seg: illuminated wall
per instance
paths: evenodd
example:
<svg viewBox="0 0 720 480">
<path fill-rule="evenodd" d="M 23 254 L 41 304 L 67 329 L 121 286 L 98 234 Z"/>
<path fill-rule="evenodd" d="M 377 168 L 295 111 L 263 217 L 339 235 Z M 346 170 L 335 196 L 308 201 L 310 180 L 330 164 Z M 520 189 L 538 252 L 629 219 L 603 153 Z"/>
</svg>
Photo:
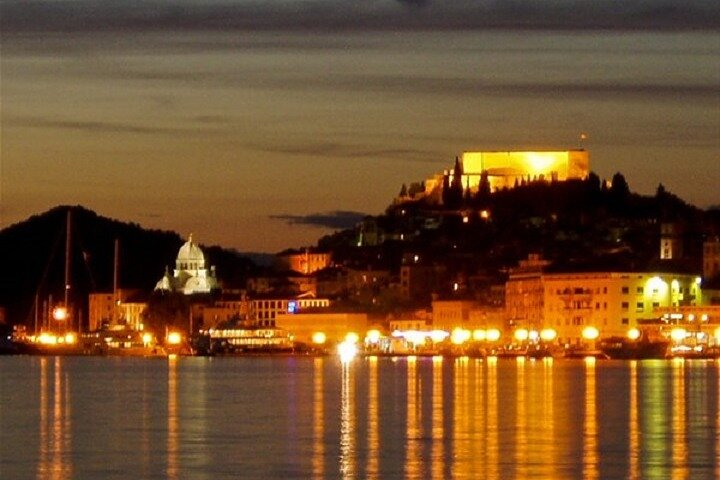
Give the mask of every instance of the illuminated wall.
<svg viewBox="0 0 720 480">
<path fill-rule="evenodd" d="M 562 343 L 581 343 L 581 332 L 587 326 L 593 326 L 600 330 L 600 337 L 625 336 L 629 329 L 637 326 L 639 320 L 657 319 L 662 308 L 702 304 L 702 294 L 698 276 L 664 273 L 648 273 L 589 272 L 585 273 L 570 273 L 542 274 L 535 276 L 522 275 L 515 278 L 511 275 L 506 285 L 506 310 L 509 320 L 519 326 L 538 329 L 549 328 L 556 330 L 558 337 Z"/>
<path fill-rule="evenodd" d="M 317 271 L 331 266 L 331 253 L 313 253 L 306 251 L 305 252 L 289 254 L 279 255 L 277 261 L 281 267 L 307 275 Z"/>
<path fill-rule="evenodd" d="M 324 333 L 328 342 L 335 342 L 342 341 L 349 332 L 354 332 L 363 338 L 368 328 L 368 321 L 367 314 L 361 313 L 301 313 L 297 314 L 278 314 L 275 319 L 275 325 L 290 332 L 294 336 L 294 340 L 311 344 L 313 334 L 320 332 Z"/>
<path fill-rule="evenodd" d="M 482 172 L 487 172 L 492 192 L 501 188 L 511 188 L 523 180 L 547 180 L 564 181 L 570 179 L 585 179 L 589 173 L 589 156 L 587 151 L 581 150 L 570 150 L 566 151 L 503 151 L 481 152 L 463 152 L 462 157 L 463 176 L 462 183 L 464 188 L 470 187 L 470 191 L 477 191 Z"/>
</svg>

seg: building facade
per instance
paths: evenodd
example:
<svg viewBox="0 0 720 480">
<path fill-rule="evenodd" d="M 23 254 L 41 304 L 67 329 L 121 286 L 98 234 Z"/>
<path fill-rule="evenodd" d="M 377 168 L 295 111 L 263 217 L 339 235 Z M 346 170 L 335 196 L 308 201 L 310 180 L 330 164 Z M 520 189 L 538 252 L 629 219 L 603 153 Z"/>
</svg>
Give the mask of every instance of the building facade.
<svg viewBox="0 0 720 480">
<path fill-rule="evenodd" d="M 214 267 L 207 268 L 204 254 L 198 245 L 193 242 L 192 233 L 186 242 L 179 250 L 176 260 L 176 265 L 172 275 L 167 270 L 163 277 L 157 282 L 155 290 L 160 290 L 176 292 L 180 292 L 186 295 L 209 293 L 219 288 Z"/>
<path fill-rule="evenodd" d="M 581 344 L 584 327 L 592 326 L 598 329 L 602 338 L 626 335 L 629 329 L 638 326 L 644 320 L 658 319 L 662 308 L 702 305 L 701 281 L 697 276 L 658 272 L 649 273 L 629 272 L 584 272 L 580 273 L 539 273 L 530 278 L 515 278 L 511 275 L 506 287 L 506 313 L 510 324 L 516 327 L 539 330 L 550 328 L 554 329 L 561 344 Z"/>
</svg>

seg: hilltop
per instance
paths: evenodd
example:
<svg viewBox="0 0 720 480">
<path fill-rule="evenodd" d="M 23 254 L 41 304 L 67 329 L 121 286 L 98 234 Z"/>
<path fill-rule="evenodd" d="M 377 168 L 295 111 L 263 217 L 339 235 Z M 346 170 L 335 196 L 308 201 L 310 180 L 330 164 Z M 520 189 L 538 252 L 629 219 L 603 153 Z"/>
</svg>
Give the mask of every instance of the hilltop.
<svg viewBox="0 0 720 480">
<path fill-rule="evenodd" d="M 603 181 L 592 172 L 587 178 L 560 182 L 530 181 L 491 193 L 486 189 L 467 195 L 446 185 L 441 200 L 425 197 L 413 198 L 404 185 L 399 196 L 382 215 L 368 217 L 355 228 L 334 233 L 319 240 L 318 248 L 333 252 L 336 264 L 365 269 L 384 269 L 396 271 L 411 257 L 425 264 L 443 264 L 450 282 L 439 294 L 448 293 L 449 284 L 462 283 L 469 277 L 481 275 L 501 281 L 508 270 L 532 253 L 539 254 L 558 268 L 569 270 L 611 269 L 628 271 L 662 269 L 669 272 L 702 272 L 702 240 L 720 235 L 720 211 L 713 209 L 703 210 L 688 204 L 659 185 L 654 196 L 633 193 L 620 172 L 611 181 Z M 663 235 L 673 237 L 682 247 L 682 254 L 671 259 L 660 260 L 660 240 Z"/>
<path fill-rule="evenodd" d="M 3 267 L 0 271 L 0 305 L 4 305 L 9 323 L 24 323 L 31 314 L 36 293 L 41 303 L 52 295 L 55 300 L 63 298 L 65 257 L 66 219 L 68 210 L 72 212 L 71 277 L 73 302 L 86 313 L 88 293 L 99 291 L 113 291 L 114 242 L 118 238 L 120 246 L 119 283 L 121 287 L 151 291 L 167 266 L 173 267 L 178 250 L 185 240 L 175 232 L 145 229 L 134 223 L 127 223 L 103 217 L 81 206 L 58 206 L 44 213 L 33 216 L 22 222 L 10 226 L 0 231 L 0 249 L 3 253 Z M 237 252 L 216 246 L 202 247 L 210 264 L 218 266 L 217 273 L 221 282 L 232 286 L 244 284 L 245 277 L 256 268 L 252 261 Z"/>
</svg>

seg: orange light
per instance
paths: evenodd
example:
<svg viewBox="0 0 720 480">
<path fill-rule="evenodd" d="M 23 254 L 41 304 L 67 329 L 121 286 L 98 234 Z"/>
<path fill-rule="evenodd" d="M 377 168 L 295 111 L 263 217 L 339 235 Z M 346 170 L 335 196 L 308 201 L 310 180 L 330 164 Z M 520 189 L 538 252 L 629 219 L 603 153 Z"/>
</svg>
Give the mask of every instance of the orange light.
<svg viewBox="0 0 720 480">
<path fill-rule="evenodd" d="M 381 338 L 381 334 L 379 330 L 371 330 L 367 332 L 366 339 L 367 342 L 373 344 L 377 344 Z"/>
<path fill-rule="evenodd" d="M 514 333 L 514 338 L 519 341 L 525 341 L 529 338 L 529 333 L 527 329 L 526 329 L 520 328 L 522 329 L 517 329 Z"/>
<path fill-rule="evenodd" d="M 628 338 L 631 340 L 637 340 L 640 338 L 641 334 L 640 330 L 636 328 L 631 328 L 628 332 Z"/>
<path fill-rule="evenodd" d="M 479 329 L 473 331 L 472 336 L 473 336 L 473 340 L 478 341 L 483 341 L 487 338 L 487 334 L 485 330 Z"/>
<path fill-rule="evenodd" d="M 464 343 L 469 339 L 471 335 L 470 331 L 465 329 L 459 328 L 455 328 L 451 334 L 451 342 L 456 345 L 460 345 Z"/>
<path fill-rule="evenodd" d="M 674 341 L 679 342 L 683 341 L 687 336 L 687 332 L 685 329 L 681 328 L 673 328 L 670 335 Z"/>
<path fill-rule="evenodd" d="M 63 321 L 67 319 L 68 317 L 68 312 L 67 308 L 63 307 L 56 307 L 53 309 L 52 316 L 53 314 L 53 319 L 57 321 Z"/>
<path fill-rule="evenodd" d="M 501 338 L 501 334 L 500 330 L 496 329 L 488 329 L 486 333 L 486 338 L 488 341 L 493 342 L 497 341 Z"/>
<path fill-rule="evenodd" d="M 599 336 L 599 331 L 596 327 L 592 326 L 588 326 L 583 329 L 582 333 L 582 337 L 588 340 L 594 340 L 598 338 Z"/>
<path fill-rule="evenodd" d="M 312 338 L 313 343 L 320 345 L 325 343 L 327 339 L 326 334 L 322 332 L 317 332 L 313 333 Z"/>
<path fill-rule="evenodd" d="M 554 329 L 550 328 L 545 328 L 547 329 L 543 329 L 540 333 L 540 338 L 545 341 L 552 341 L 557 337 L 557 333 Z"/>
<path fill-rule="evenodd" d="M 176 345 L 180 344 L 182 340 L 182 335 L 178 332 L 170 332 L 167 337 L 167 342 L 172 345 Z"/>
</svg>

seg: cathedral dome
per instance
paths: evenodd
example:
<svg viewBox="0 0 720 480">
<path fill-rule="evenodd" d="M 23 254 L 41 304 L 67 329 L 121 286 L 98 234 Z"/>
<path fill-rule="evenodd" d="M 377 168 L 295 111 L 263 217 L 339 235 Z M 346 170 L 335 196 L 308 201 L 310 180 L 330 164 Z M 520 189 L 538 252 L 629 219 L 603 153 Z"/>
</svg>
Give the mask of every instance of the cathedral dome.
<svg viewBox="0 0 720 480">
<path fill-rule="evenodd" d="M 195 263 L 204 263 L 204 255 L 202 251 L 197 244 L 193 243 L 192 234 L 188 237 L 188 240 L 179 250 L 177 258 L 177 262 L 188 263 L 192 262 Z"/>
</svg>

